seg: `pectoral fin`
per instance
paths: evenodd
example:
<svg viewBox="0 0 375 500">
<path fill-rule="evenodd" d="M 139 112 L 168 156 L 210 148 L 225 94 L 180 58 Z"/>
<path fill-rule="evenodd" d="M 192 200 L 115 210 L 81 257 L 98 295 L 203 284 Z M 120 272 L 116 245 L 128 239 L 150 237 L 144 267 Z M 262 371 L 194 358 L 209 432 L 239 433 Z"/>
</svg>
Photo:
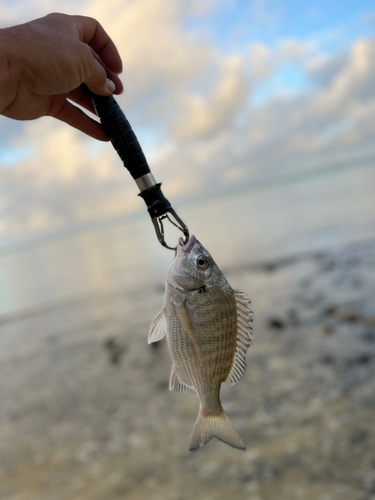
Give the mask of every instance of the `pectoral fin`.
<svg viewBox="0 0 375 500">
<path fill-rule="evenodd" d="M 166 335 L 167 331 L 167 322 L 165 309 L 163 308 L 154 320 L 150 328 L 148 339 L 148 344 L 159 341 Z"/>
<path fill-rule="evenodd" d="M 180 322 L 182 327 L 189 337 L 193 344 L 199 360 L 201 360 L 201 355 L 200 350 L 197 339 L 196 333 L 192 324 L 189 312 L 186 306 L 186 298 L 180 302 L 175 301 L 174 303 L 177 316 Z"/>
</svg>

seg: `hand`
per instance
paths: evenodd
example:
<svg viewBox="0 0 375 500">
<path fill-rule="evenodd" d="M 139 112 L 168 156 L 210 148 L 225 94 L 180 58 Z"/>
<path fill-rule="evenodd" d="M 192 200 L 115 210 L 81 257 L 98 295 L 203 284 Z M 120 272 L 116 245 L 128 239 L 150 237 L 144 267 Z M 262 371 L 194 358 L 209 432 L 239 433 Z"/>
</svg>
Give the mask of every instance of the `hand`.
<svg viewBox="0 0 375 500">
<path fill-rule="evenodd" d="M 51 14 L 45 17 L 25 24 L 0 30 L 0 113 L 7 117 L 19 120 L 31 120 L 47 115 L 57 118 L 99 140 L 108 140 L 100 124 L 91 118 L 69 101 L 73 101 L 88 110 L 94 112 L 93 106 L 89 97 L 80 85 L 84 82 L 95 94 L 104 95 L 119 94 L 124 90 L 118 75 L 122 69 L 122 63 L 115 45 L 101 26 L 95 19 L 81 16 L 70 16 L 62 14 Z"/>
</svg>

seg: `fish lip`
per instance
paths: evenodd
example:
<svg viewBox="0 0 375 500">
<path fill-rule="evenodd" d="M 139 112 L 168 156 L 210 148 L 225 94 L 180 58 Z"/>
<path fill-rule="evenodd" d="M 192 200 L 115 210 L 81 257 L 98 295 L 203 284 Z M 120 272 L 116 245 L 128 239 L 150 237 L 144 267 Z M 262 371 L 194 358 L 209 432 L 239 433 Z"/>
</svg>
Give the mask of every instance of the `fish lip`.
<svg viewBox="0 0 375 500">
<path fill-rule="evenodd" d="M 184 241 L 182 237 L 179 240 L 179 245 L 184 253 L 189 254 L 197 241 L 194 235 L 192 235 L 186 245 L 185 246 Z"/>
</svg>

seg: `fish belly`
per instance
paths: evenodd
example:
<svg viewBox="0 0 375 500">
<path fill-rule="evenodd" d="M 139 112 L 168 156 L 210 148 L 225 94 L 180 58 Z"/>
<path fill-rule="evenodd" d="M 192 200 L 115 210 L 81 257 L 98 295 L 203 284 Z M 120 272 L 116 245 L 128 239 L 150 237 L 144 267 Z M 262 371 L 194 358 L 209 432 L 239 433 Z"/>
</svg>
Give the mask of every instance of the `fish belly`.
<svg viewBox="0 0 375 500">
<path fill-rule="evenodd" d="M 203 411 L 216 412 L 223 410 L 219 401 L 220 385 L 227 377 L 232 365 L 236 347 L 237 331 L 237 316 L 234 295 L 232 290 L 213 289 L 201 294 L 195 293 L 187 296 L 186 302 L 191 321 L 196 335 L 199 353 L 190 338 L 181 325 L 173 306 L 173 300 L 166 302 L 171 305 L 167 308 L 168 334 L 168 340 L 177 375 L 182 382 L 194 388 L 200 398 Z"/>
</svg>

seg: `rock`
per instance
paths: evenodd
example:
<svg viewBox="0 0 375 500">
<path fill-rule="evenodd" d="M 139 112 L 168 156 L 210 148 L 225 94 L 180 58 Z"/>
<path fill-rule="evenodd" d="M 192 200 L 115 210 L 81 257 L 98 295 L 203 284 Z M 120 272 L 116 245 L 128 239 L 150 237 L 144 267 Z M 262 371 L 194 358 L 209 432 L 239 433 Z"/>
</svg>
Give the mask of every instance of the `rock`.
<svg viewBox="0 0 375 500">
<path fill-rule="evenodd" d="M 334 356 L 328 353 L 327 353 L 323 355 L 321 359 L 321 362 L 324 364 L 330 365 L 335 363 L 335 359 Z"/>
<path fill-rule="evenodd" d="M 374 342 L 375 340 L 375 332 L 365 332 L 362 337 L 364 341 L 369 342 Z"/>
<path fill-rule="evenodd" d="M 365 325 L 368 326 L 375 326 L 375 317 L 369 316 L 368 317 L 364 317 L 360 319 L 360 322 Z"/>
<path fill-rule="evenodd" d="M 110 338 L 106 340 L 104 345 L 108 352 L 110 361 L 113 364 L 119 364 L 125 351 L 126 350 L 124 346 L 118 343 L 118 341 L 114 338 Z"/>
<path fill-rule="evenodd" d="M 323 314 L 327 316 L 333 315 L 337 309 L 337 307 L 333 305 L 331 305 L 324 309 Z"/>
<path fill-rule="evenodd" d="M 333 271 L 335 268 L 336 264 L 334 260 L 327 258 L 321 265 L 321 272 L 325 273 L 328 272 Z"/>
<path fill-rule="evenodd" d="M 164 392 L 168 390 L 169 388 L 169 380 L 165 380 L 158 382 L 157 387 L 160 390 Z"/>
<path fill-rule="evenodd" d="M 356 358 L 356 364 L 361 365 L 367 365 L 372 359 L 374 357 L 370 354 L 365 353 L 360 355 Z"/>
<path fill-rule="evenodd" d="M 310 277 L 305 277 L 307 278 L 303 278 L 300 282 L 300 286 L 303 288 L 307 288 L 311 286 L 313 282 L 312 278 Z"/>
<path fill-rule="evenodd" d="M 277 318 L 269 318 L 268 321 L 268 327 L 277 330 L 281 330 L 285 328 L 285 324 L 284 323 L 281 319 Z"/>
<path fill-rule="evenodd" d="M 270 273 L 274 272 L 277 268 L 278 267 L 276 263 L 270 262 L 268 263 L 263 264 L 263 270 L 266 272 Z"/>
<path fill-rule="evenodd" d="M 159 340 L 158 342 L 154 342 L 148 345 L 154 350 L 159 349 L 161 346 L 162 344 Z"/>
<path fill-rule="evenodd" d="M 332 315 L 335 319 L 339 321 L 354 322 L 358 320 L 358 315 L 354 309 L 350 307 L 343 307 L 333 311 Z"/>
<path fill-rule="evenodd" d="M 330 325 L 326 324 L 321 327 L 321 333 L 324 335 L 331 335 L 333 332 L 332 327 Z"/>
<path fill-rule="evenodd" d="M 351 281 L 351 286 L 354 288 L 360 288 L 362 284 L 361 280 L 358 278 L 356 278 Z"/>
<path fill-rule="evenodd" d="M 292 326 L 298 326 L 300 323 L 300 319 L 297 312 L 294 308 L 292 308 L 288 310 L 288 320 Z"/>
</svg>

